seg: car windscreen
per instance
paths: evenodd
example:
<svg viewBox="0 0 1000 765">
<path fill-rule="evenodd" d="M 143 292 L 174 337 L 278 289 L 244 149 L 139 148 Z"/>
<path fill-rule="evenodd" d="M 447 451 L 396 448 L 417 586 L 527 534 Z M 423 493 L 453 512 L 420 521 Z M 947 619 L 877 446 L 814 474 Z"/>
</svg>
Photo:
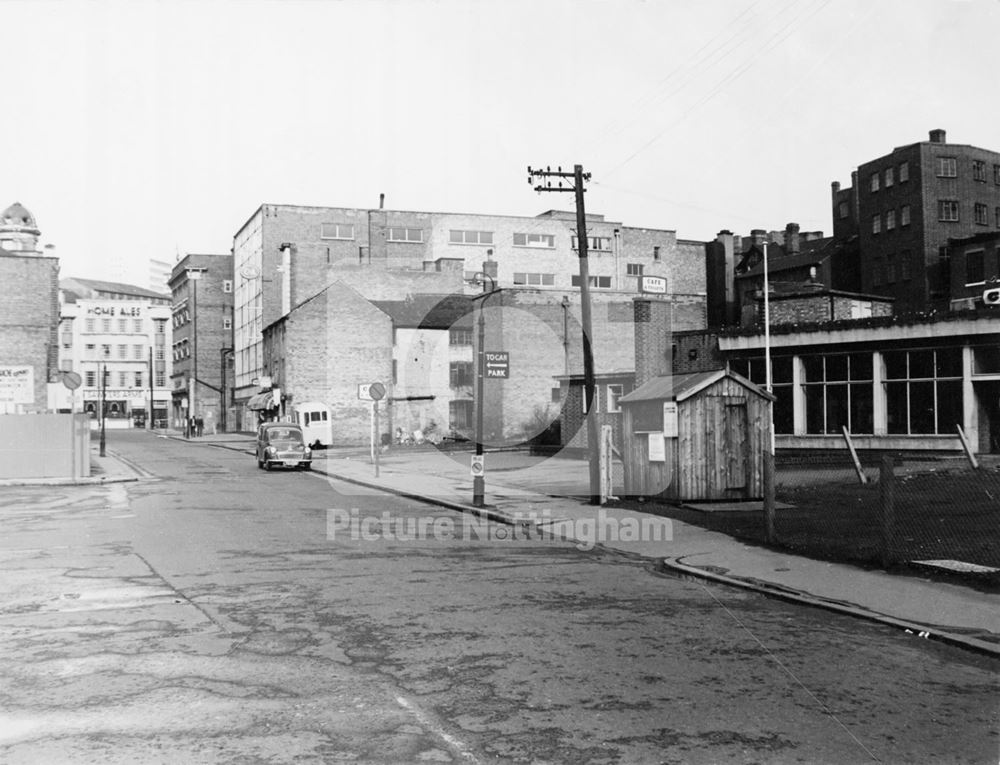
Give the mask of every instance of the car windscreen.
<svg viewBox="0 0 1000 765">
<path fill-rule="evenodd" d="M 268 441 L 272 443 L 279 442 L 286 444 L 299 444 L 303 443 L 302 432 L 292 429 L 282 429 L 278 428 L 268 430 Z"/>
</svg>

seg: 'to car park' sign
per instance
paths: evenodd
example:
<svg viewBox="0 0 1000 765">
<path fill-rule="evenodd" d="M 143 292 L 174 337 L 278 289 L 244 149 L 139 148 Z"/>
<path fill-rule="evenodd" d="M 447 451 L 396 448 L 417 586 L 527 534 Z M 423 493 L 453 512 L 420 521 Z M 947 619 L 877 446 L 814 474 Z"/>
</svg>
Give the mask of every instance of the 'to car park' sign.
<svg viewBox="0 0 1000 765">
<path fill-rule="evenodd" d="M 509 352 L 485 352 L 485 377 L 490 378 L 509 378 Z"/>
</svg>

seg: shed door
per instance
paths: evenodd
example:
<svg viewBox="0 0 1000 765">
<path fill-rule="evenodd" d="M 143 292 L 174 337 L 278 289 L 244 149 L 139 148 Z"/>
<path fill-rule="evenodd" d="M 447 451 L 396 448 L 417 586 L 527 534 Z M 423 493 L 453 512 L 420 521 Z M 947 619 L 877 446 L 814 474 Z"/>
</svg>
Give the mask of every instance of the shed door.
<svg viewBox="0 0 1000 765">
<path fill-rule="evenodd" d="M 748 473 L 749 430 L 747 400 L 743 397 L 725 396 L 723 400 L 724 406 L 724 454 L 719 456 L 723 463 L 725 476 L 725 489 L 730 490 L 743 490 L 747 489 Z"/>
</svg>

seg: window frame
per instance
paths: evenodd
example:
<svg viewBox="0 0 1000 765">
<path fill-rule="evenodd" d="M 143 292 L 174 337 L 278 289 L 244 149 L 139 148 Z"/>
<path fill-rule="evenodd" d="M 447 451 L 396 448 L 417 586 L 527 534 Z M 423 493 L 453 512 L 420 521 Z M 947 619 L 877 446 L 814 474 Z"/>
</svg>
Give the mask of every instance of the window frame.
<svg viewBox="0 0 1000 765">
<path fill-rule="evenodd" d="M 960 222 L 960 204 L 959 200 L 951 199 L 938 199 L 938 218 L 939 222 Z M 954 212 L 953 217 L 946 215 L 946 212 Z"/>
<path fill-rule="evenodd" d="M 420 228 L 413 228 L 405 226 L 389 226 L 387 234 L 387 241 L 394 243 L 411 243 L 422 244 L 424 241 L 424 229 Z M 416 233 L 417 238 L 410 237 L 412 233 Z M 402 236 L 399 236 L 398 232 L 402 232 Z"/>
<path fill-rule="evenodd" d="M 985 249 L 978 249 L 965 252 L 965 287 L 977 286 L 985 284 Z M 977 268 L 975 269 L 977 273 L 973 274 L 971 264 L 977 262 Z"/>
<path fill-rule="evenodd" d="M 353 223 L 324 222 L 320 224 L 321 228 L 320 233 L 320 240 L 326 240 L 353 241 L 355 237 L 354 229 L 355 227 Z M 350 236 L 341 235 L 341 227 L 346 228 L 350 230 Z M 336 233 L 333 235 L 327 235 L 328 227 L 333 227 Z"/>
<path fill-rule="evenodd" d="M 979 202 L 975 202 L 973 210 L 974 214 L 973 221 L 975 225 L 989 226 L 989 208 L 987 204 Z"/>
<path fill-rule="evenodd" d="M 957 178 L 957 167 L 958 161 L 957 157 L 951 156 L 938 156 L 936 159 L 936 177 L 941 178 Z"/>
<path fill-rule="evenodd" d="M 449 229 L 449 244 L 453 245 L 468 246 L 494 246 L 494 231 L 455 229 Z"/>
<path fill-rule="evenodd" d="M 611 237 L 607 237 L 588 235 L 588 252 L 611 252 Z M 571 249 L 578 252 L 578 235 L 571 235 Z"/>
<path fill-rule="evenodd" d="M 516 232 L 512 234 L 513 247 L 520 247 L 540 249 L 555 249 L 555 235 L 551 234 L 524 232 Z M 523 241 L 518 241 L 519 236 Z"/>
</svg>

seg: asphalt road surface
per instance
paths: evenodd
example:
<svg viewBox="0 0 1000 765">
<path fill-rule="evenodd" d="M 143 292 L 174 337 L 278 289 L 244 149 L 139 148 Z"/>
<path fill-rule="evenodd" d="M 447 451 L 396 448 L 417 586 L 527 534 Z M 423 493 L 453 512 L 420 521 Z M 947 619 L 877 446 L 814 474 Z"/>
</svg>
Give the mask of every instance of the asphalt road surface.
<svg viewBox="0 0 1000 765">
<path fill-rule="evenodd" d="M 82 487 L 0 487 L 0 763 L 322 763 L 331 762 L 734 763 L 998 763 L 998 662 L 905 633 L 735 590 L 658 575 L 653 562 L 549 539 L 512 535 L 510 528 L 300 472 L 260 472 L 249 454 L 136 433 L 114 433 L 112 448 L 157 477 L 133 483 Z"/>
</svg>

